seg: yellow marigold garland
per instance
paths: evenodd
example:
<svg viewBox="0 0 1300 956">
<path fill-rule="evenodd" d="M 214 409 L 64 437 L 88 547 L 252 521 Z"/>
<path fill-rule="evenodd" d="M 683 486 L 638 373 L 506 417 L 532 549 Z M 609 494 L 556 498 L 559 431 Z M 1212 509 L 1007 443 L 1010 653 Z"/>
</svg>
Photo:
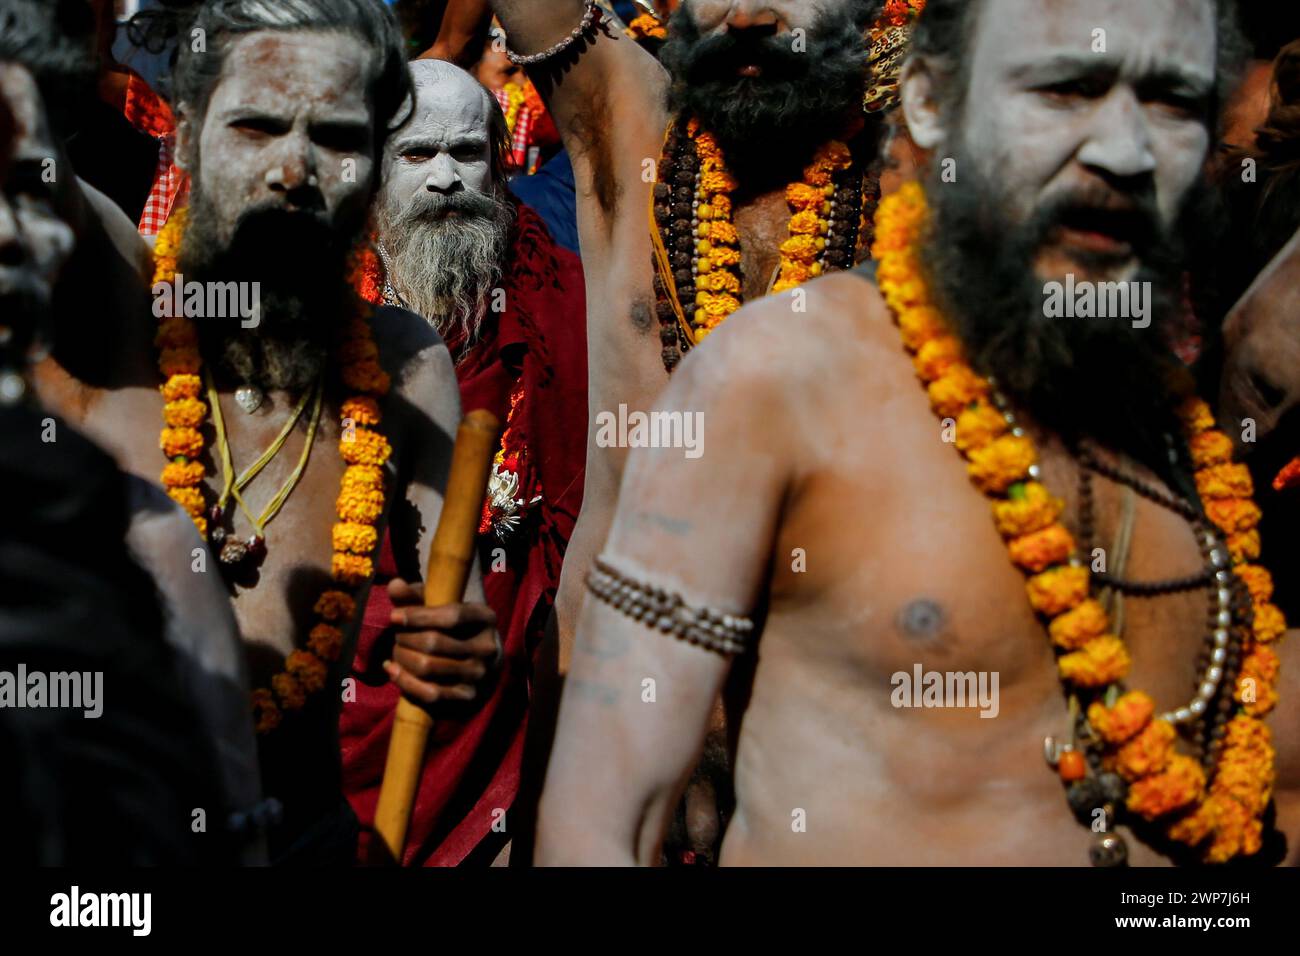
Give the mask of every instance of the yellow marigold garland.
<svg viewBox="0 0 1300 956">
<path fill-rule="evenodd" d="M 1124 643 L 1110 632 L 1106 611 L 1090 595 L 1090 572 L 1078 563 L 1070 533 L 1058 521 L 1063 507 L 1036 479 L 1036 451 L 1027 437 L 1010 435 L 1001 415 L 988 401 L 992 389 L 962 358 L 945 321 L 930 298 L 918 250 L 929 212 L 922 186 L 912 182 L 878 204 L 873 255 L 878 264 L 877 281 L 937 414 L 957 419 L 957 446 L 967 461 L 971 479 L 991 500 L 996 526 L 1007 540 L 1012 559 L 1029 575 L 1026 584 L 1030 604 L 1046 619 L 1062 679 L 1095 699 L 1087 710 L 1088 722 L 1103 742 L 1103 764 L 1131 781 L 1126 808 L 1145 819 L 1163 823 L 1170 838 L 1198 848 L 1206 861 L 1218 863 L 1257 852 L 1262 844 L 1262 816 L 1272 794 L 1275 755 L 1263 717 L 1276 704 L 1277 658 L 1269 645 L 1287 630 L 1283 614 L 1271 603 L 1272 581 L 1265 569 L 1250 563 L 1259 555 L 1258 513 L 1248 470 L 1232 461 L 1232 441 L 1216 429 L 1213 414 L 1204 402 L 1192 398 L 1178 411 L 1186 431 L 1198 489 L 1210 521 L 1222 531 L 1237 574 L 1254 602 L 1254 633 L 1242 648 L 1243 660 L 1234 695 L 1240 707 L 1228 723 L 1215 776 L 1208 782 L 1199 763 L 1173 749 L 1177 731 L 1169 721 L 1157 718 L 1153 701 L 1140 691 L 1118 693 L 1131 663 Z"/>
<path fill-rule="evenodd" d="M 693 119 L 687 124 L 687 135 L 693 139 L 700 162 L 700 177 L 696 255 L 696 315 L 691 333 L 698 343 L 742 305 L 739 235 L 731 218 L 732 206 L 731 195 L 739 185 L 727 168 L 723 153 L 714 136 Z M 778 293 L 795 287 L 822 273 L 820 257 L 825 249 L 834 192 L 834 175 L 853 164 L 850 149 L 841 141 L 832 141 L 821 147 L 803 173 L 803 181 L 788 185 L 785 195 L 791 212 L 787 238 L 780 247 L 780 266 L 772 291 Z"/>
<path fill-rule="evenodd" d="M 380 365 L 369 321 L 359 313 L 345 322 L 337 352 L 342 383 L 354 393 L 340 405 L 340 455 L 346 464 L 336 505 L 338 520 L 332 531 L 331 575 L 338 586 L 353 588 L 367 581 L 373 572 L 372 555 L 379 541 L 375 524 L 384 511 L 384 466 L 391 455 L 391 445 L 377 428 L 382 420 L 380 401 L 390 388 L 390 379 Z M 155 337 L 164 382 L 160 389 L 164 402 L 160 446 L 169 460 L 160 477 L 165 490 L 190 515 L 201 535 L 207 536 L 207 504 L 202 484 L 207 474 L 202 459 L 206 444 L 201 431 L 210 409 L 199 397 L 203 391 L 197 329 L 185 316 L 166 316 L 160 321 Z M 306 648 L 294 650 L 267 687 L 257 688 L 250 695 L 258 734 L 268 733 L 280 724 L 284 712 L 303 708 L 309 695 L 326 687 L 330 665 L 338 660 L 343 644 L 343 627 L 354 618 L 357 609 L 354 597 L 333 587 L 323 592 L 313 609 L 318 620 L 309 632 Z M 187 217 L 183 208 L 175 212 L 156 240 L 154 282 L 172 283 Z"/>
</svg>

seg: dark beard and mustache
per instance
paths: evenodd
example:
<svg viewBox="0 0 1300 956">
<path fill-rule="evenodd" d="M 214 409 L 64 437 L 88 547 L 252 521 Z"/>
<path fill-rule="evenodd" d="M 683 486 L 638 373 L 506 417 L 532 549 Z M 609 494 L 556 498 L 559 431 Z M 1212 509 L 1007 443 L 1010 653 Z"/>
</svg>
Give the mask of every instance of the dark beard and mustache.
<svg viewBox="0 0 1300 956">
<path fill-rule="evenodd" d="M 674 114 L 695 115 L 718 140 L 731 167 L 747 185 L 789 178 L 789 169 L 801 167 L 820 144 L 842 133 L 847 121 L 860 110 L 867 60 L 863 30 L 880 4 L 867 0 L 824 10 L 807 30 L 805 51 L 794 52 L 791 35 L 755 36 L 753 31 L 702 36 L 683 3 L 673 15 L 660 58 L 672 77 L 668 106 Z M 737 70 L 752 63 L 763 71 L 757 79 L 739 76 Z"/>
<path fill-rule="evenodd" d="M 976 165 L 969 157 L 959 157 L 958 168 L 967 170 L 961 188 L 931 180 L 927 184 L 934 218 L 923 254 L 932 289 L 963 344 L 974 368 L 995 378 L 1001 390 L 1040 424 L 1071 444 L 1088 438 L 1129 455 L 1163 473 L 1169 463 L 1162 435 L 1179 432 L 1172 412 L 1187 385 L 1186 369 L 1172 351 L 1169 335 L 1182 307 L 1182 275 L 1187 241 L 1212 234 L 1200 215 L 1206 207 L 1190 194 L 1174 229 L 1161 228 L 1151 197 L 1125 196 L 1133 204 L 1123 213 L 1102 213 L 1097 208 L 1118 197 L 1108 190 L 1062 196 L 1038 210 L 1031 221 L 1020 226 L 1006 221 L 1000 211 L 1007 207 L 998 183 L 970 180 Z M 1126 221 L 1141 267 L 1129 281 L 1150 282 L 1150 326 L 1136 329 L 1128 318 L 1050 318 L 1044 315 L 1044 281 L 1036 276 L 1031 265 L 1051 231 L 1063 222 L 1081 223 L 1107 215 Z M 1106 265 L 1101 259 L 1087 265 Z"/>
<path fill-rule="evenodd" d="M 361 230 L 339 231 L 320 212 L 289 210 L 274 202 L 248 208 L 240 217 L 229 243 L 221 241 L 215 208 L 203 193 L 194 191 L 177 268 L 187 281 L 260 282 L 260 313 L 257 327 L 243 328 L 239 317 L 196 319 L 204 354 L 216 360 L 218 367 L 237 380 L 269 390 L 302 391 L 316 381 L 324 369 L 336 330 L 350 313 L 354 297 L 348 282 L 350 253 Z"/>
<path fill-rule="evenodd" d="M 494 289 L 498 286 L 507 257 L 515 212 L 513 204 L 500 192 L 486 193 L 465 190 L 448 195 L 426 192 L 404 206 L 388 200 L 381 205 L 378 216 L 381 247 L 388 257 L 389 277 L 406 305 L 429 321 L 443 337 L 456 343 L 462 356 L 465 348 L 479 339 Z"/>
</svg>

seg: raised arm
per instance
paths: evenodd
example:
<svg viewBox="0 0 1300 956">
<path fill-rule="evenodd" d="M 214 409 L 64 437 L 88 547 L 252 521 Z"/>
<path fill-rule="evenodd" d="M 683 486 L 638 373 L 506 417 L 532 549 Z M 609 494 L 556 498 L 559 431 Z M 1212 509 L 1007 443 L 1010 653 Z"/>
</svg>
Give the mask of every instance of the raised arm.
<svg viewBox="0 0 1300 956">
<path fill-rule="evenodd" d="M 612 177 L 639 176 L 647 142 L 657 147 L 663 133 L 667 73 L 652 56 L 607 20 L 546 62 L 529 67 L 527 72 L 543 97 L 575 165 L 580 182 L 609 187 L 596 195 L 609 213 Z M 564 41 L 583 20 L 585 0 L 492 0 L 492 7 L 506 31 L 511 52 L 523 55 L 538 54 Z"/>
<path fill-rule="evenodd" d="M 777 345 L 764 329 L 722 329 L 678 368 L 656 410 L 695 419 L 700 454 L 681 448 L 639 448 L 630 455 L 603 561 L 627 578 L 680 595 L 688 607 L 735 616 L 751 615 L 760 599 L 795 452 L 787 408 L 771 370 L 781 367 Z M 713 705 L 730 667 L 730 656 L 683 641 L 630 617 L 589 593 L 579 620 L 576 645 L 562 701 L 557 734 L 541 804 L 537 862 L 541 865 L 658 863 L 661 844 L 679 796 L 699 755 Z"/>
</svg>

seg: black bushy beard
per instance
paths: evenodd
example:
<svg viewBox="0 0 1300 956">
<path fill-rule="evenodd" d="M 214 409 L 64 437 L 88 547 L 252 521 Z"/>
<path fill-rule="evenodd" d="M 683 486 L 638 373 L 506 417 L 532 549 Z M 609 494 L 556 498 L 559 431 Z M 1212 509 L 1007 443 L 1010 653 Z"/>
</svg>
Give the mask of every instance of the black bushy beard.
<svg viewBox="0 0 1300 956">
<path fill-rule="evenodd" d="M 350 253 L 361 229 L 341 230 L 331 225 L 321 211 L 291 210 L 274 201 L 247 208 L 239 217 L 229 243 L 221 241 L 215 206 L 195 187 L 177 268 L 187 281 L 260 282 L 260 321 L 256 327 L 243 328 L 239 317 L 200 319 L 196 321 L 205 354 L 217 357 L 219 367 L 238 380 L 270 390 L 300 391 L 312 384 L 322 372 L 336 332 L 350 312 L 353 296 L 348 282 Z"/>
<path fill-rule="evenodd" d="M 444 338 L 453 338 L 462 349 L 478 340 L 494 288 L 498 285 L 508 253 L 515 208 L 502 191 L 495 189 L 489 194 L 466 189 L 449 195 L 425 191 L 407 204 L 386 198 L 378 210 L 380 241 L 392 268 L 391 280 L 406 304 L 430 322 Z"/>
<path fill-rule="evenodd" d="M 1208 234 L 1209 223 L 1199 220 L 1197 196 L 1189 194 L 1175 229 L 1162 228 L 1150 195 L 1124 196 L 1134 204 L 1126 213 L 1141 267 L 1129 281 L 1151 282 L 1150 326 L 1136 329 L 1127 318 L 1049 318 L 1044 315 L 1044 281 L 1036 276 L 1031 265 L 1052 229 L 1064 221 L 1097 215 L 1096 206 L 1116 197 L 1111 191 L 1064 195 L 1040 208 L 1027 224 L 1009 223 L 1001 211 L 1009 207 L 1002 185 L 972 173 L 978 166 L 968 155 L 958 158 L 958 168 L 966 170 L 962 186 L 940 183 L 932 170 L 927 184 L 934 220 L 923 252 L 931 286 L 978 372 L 996 377 L 1000 389 L 1042 426 L 1059 435 L 1067 444 L 1088 438 L 1129 455 L 1163 472 L 1168 463 L 1162 435 L 1176 429 L 1172 415 L 1184 377 L 1184 368 L 1174 354 L 1169 339 L 1171 322 L 1182 308 L 1182 267 L 1187 240 Z"/>
<path fill-rule="evenodd" d="M 823 142 L 841 134 L 860 103 L 863 92 L 867 58 L 863 28 L 876 4 L 866 2 L 825 7 L 807 30 L 805 51 L 794 52 L 790 34 L 759 36 L 753 30 L 702 37 L 684 2 L 674 14 L 659 58 L 672 76 L 668 106 L 674 114 L 694 115 L 717 138 L 730 166 L 747 186 L 790 179 L 790 170 L 800 168 Z M 761 67 L 762 75 L 754 79 L 737 75 L 738 68 L 751 64 Z"/>
</svg>

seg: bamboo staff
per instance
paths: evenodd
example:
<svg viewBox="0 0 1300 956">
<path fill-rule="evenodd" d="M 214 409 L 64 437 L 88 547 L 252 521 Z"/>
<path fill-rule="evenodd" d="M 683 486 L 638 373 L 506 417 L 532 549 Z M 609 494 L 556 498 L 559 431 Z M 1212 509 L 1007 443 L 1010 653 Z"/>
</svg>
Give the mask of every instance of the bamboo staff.
<svg viewBox="0 0 1300 956">
<path fill-rule="evenodd" d="M 431 547 L 424 589 L 425 605 L 433 607 L 462 601 L 472 561 L 487 480 L 499 430 L 498 418 L 484 410 L 474 410 L 465 415 L 456 438 L 444 502 Z M 428 711 L 402 697 L 398 701 L 375 818 L 374 828 L 392 862 L 400 863 L 428 736 L 434 722 Z"/>
</svg>

